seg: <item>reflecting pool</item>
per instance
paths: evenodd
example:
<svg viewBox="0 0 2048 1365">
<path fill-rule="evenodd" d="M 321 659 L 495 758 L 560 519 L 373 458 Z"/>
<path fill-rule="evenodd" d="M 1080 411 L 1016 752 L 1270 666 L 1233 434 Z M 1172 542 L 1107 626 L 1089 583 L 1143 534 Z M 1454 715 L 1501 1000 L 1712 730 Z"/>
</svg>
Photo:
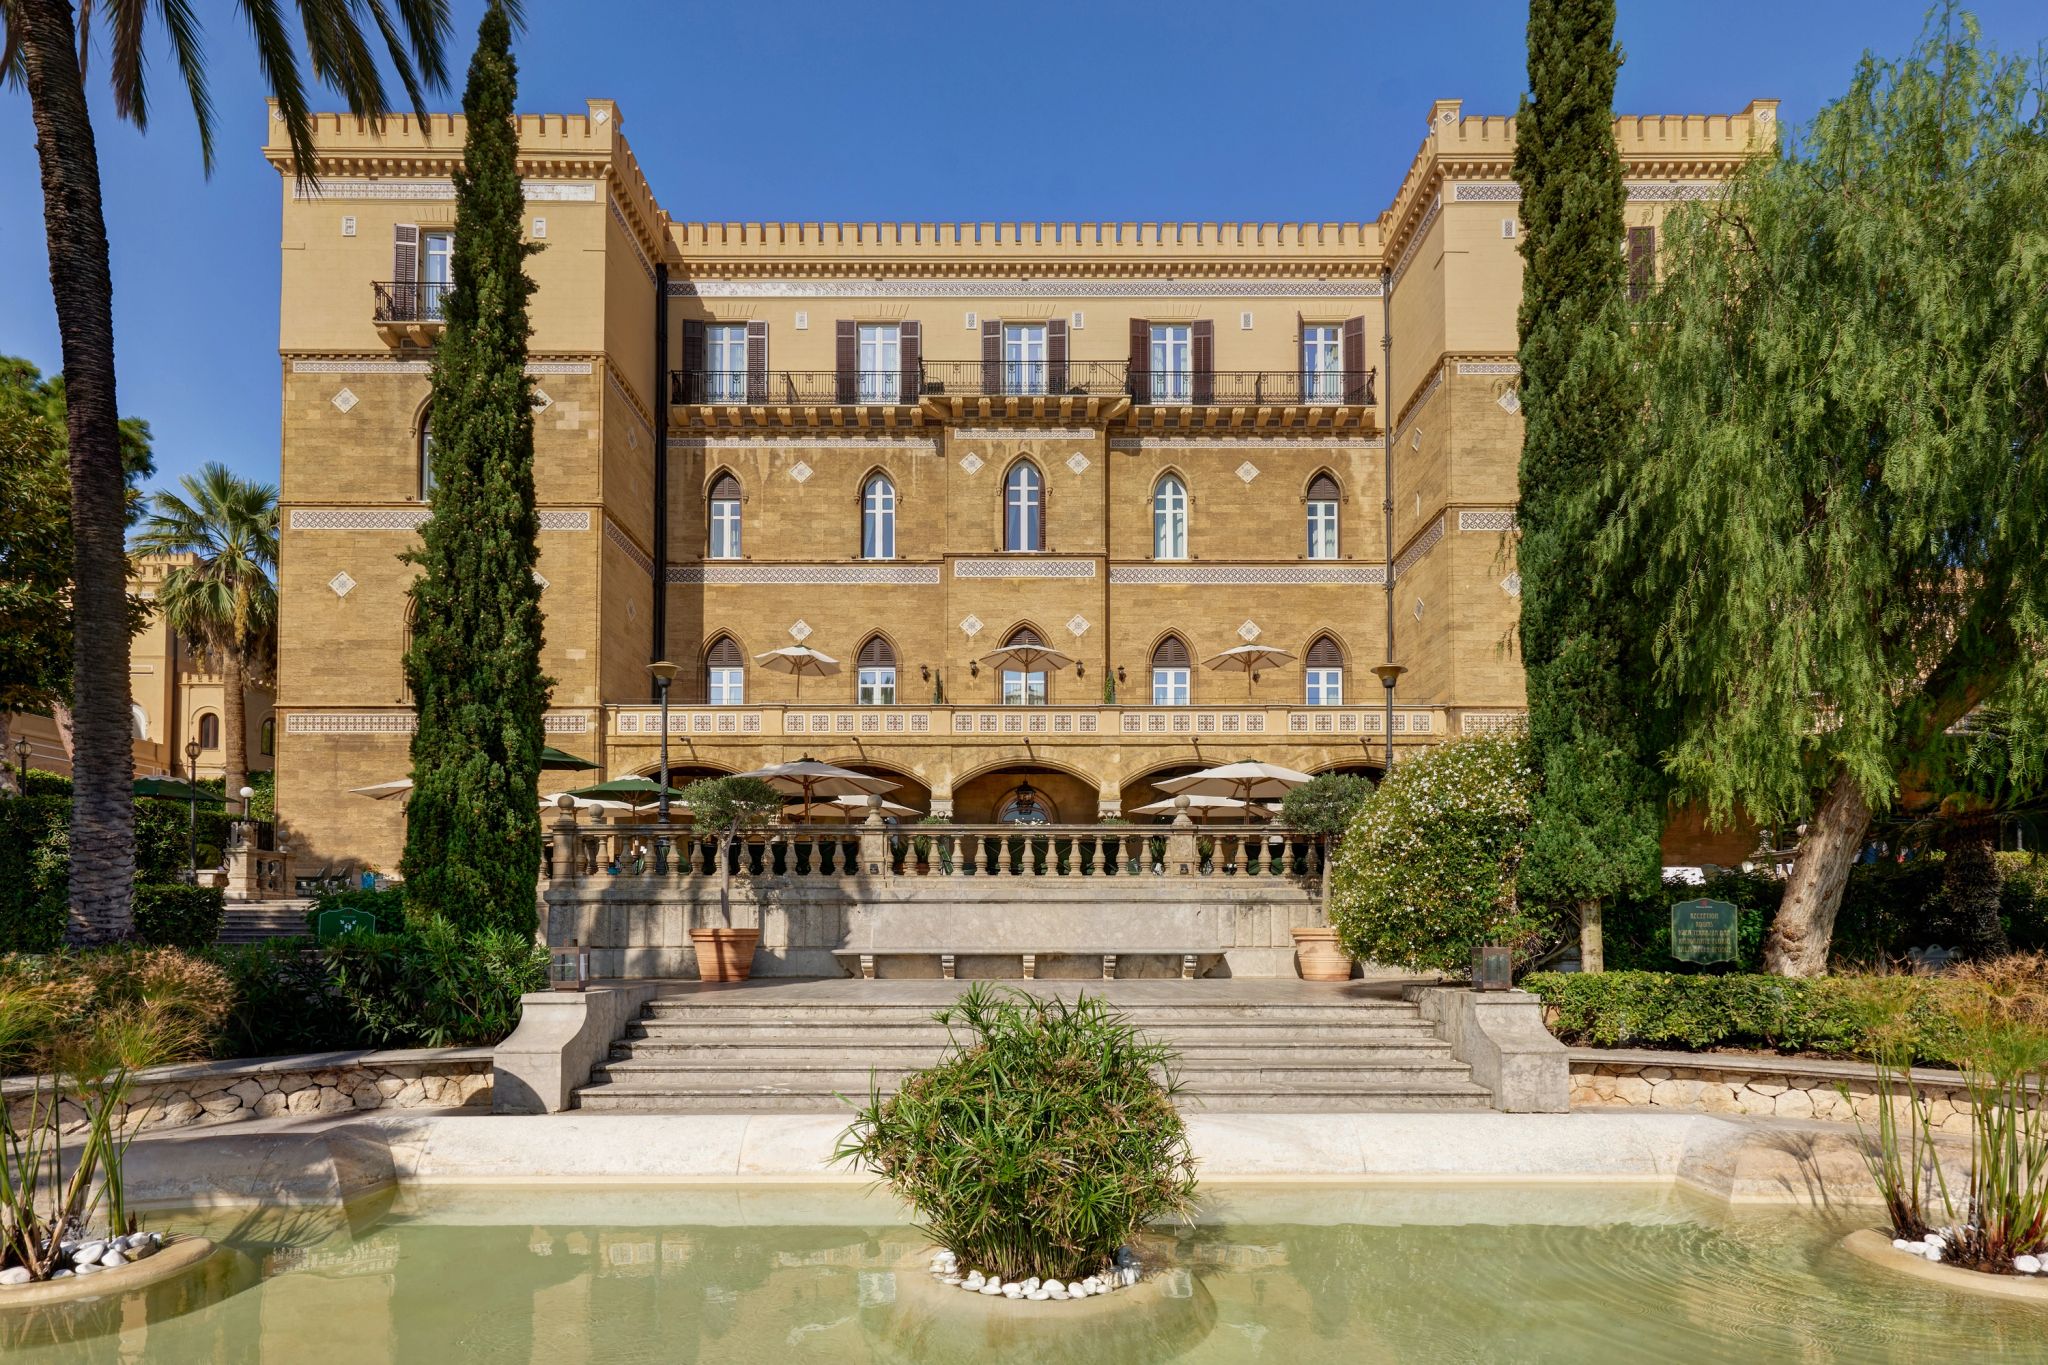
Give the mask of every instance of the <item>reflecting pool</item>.
<svg viewBox="0 0 2048 1365">
<path fill-rule="evenodd" d="M 1180 1314 L 1153 1337 L 1063 1333 L 974 1353 L 976 1359 L 1229 1362 L 1487 1361 L 1494 1362 L 2048 1361 L 2048 1308 L 1964 1296 L 1890 1276 L 1835 1249 L 1835 1239 L 1870 1214 L 1725 1209 L 1677 1190 L 1619 1187 L 1317 1187 L 1208 1189 L 1199 1223 L 1168 1235 L 1181 1276 L 1160 1311 Z M 924 1244 L 884 1197 L 834 1189 L 555 1189 L 529 1186 L 412 1192 L 367 1208 L 151 1215 L 152 1225 L 200 1229 L 235 1252 L 192 1311 L 165 1317 L 162 1303 L 118 1302 L 38 1318 L 0 1310 L 0 1353 L 10 1365 L 64 1362 L 548 1362 L 864 1362 L 960 1359 L 922 1320 L 975 1307 L 911 1281 Z M 1043 1304 L 1048 1323 L 1068 1306 Z"/>
</svg>

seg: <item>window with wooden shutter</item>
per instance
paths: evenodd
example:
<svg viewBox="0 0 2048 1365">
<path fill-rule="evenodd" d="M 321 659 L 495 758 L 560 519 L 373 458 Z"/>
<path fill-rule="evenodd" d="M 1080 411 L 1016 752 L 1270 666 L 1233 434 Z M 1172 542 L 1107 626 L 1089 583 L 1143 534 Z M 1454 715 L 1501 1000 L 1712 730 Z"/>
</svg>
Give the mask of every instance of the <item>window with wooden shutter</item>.
<svg viewBox="0 0 2048 1365">
<path fill-rule="evenodd" d="M 715 479 L 709 494 L 709 519 L 707 541 L 707 557 L 715 559 L 737 559 L 742 557 L 741 489 L 736 479 L 728 472 Z"/>
<path fill-rule="evenodd" d="M 894 705 L 897 700 L 896 684 L 897 666 L 895 653 L 888 641 L 879 635 L 870 637 L 859 650 L 856 667 L 856 703 L 863 706 Z"/>
<path fill-rule="evenodd" d="M 713 705 L 736 705 L 744 703 L 745 658 L 732 637 L 720 635 L 707 649 L 705 655 L 706 703 Z"/>
<path fill-rule="evenodd" d="M 1344 403 L 1352 405 L 1366 405 L 1372 401 L 1366 358 L 1365 320 L 1362 316 L 1345 320 L 1342 332 L 1342 363 L 1344 379 Z"/>
<path fill-rule="evenodd" d="M 857 657 L 857 666 L 863 668 L 896 666 L 896 658 L 893 648 L 887 640 L 879 635 L 870 637 L 860 650 Z"/>
<path fill-rule="evenodd" d="M 1338 501 L 1341 497 L 1341 491 L 1335 480 L 1326 470 L 1318 473 L 1310 483 L 1307 496 L 1309 501 Z"/>
<path fill-rule="evenodd" d="M 1331 637 L 1324 635 L 1318 637 L 1311 645 L 1306 656 L 1307 666 L 1314 668 L 1341 668 L 1343 664 L 1343 656 L 1340 648 Z"/>
<path fill-rule="evenodd" d="M 1628 278 L 1627 295 L 1631 302 L 1639 301 L 1646 297 L 1654 285 L 1656 276 L 1656 228 L 1649 226 L 1629 228 L 1627 234 L 1627 264 Z"/>
<path fill-rule="evenodd" d="M 683 320 L 682 327 L 681 365 L 681 401 L 692 403 L 703 402 L 704 386 L 704 373 L 707 367 L 705 324 L 700 320 Z"/>
<path fill-rule="evenodd" d="M 394 228 L 393 265 L 385 316 L 395 320 L 407 320 L 417 316 L 417 284 L 419 273 L 419 255 L 420 231 L 416 224 L 396 224 Z"/>
<path fill-rule="evenodd" d="M 1169 635 L 1158 644 L 1153 654 L 1153 667 L 1158 668 L 1187 668 L 1191 666 L 1190 655 L 1187 646 L 1178 636 Z"/>
<path fill-rule="evenodd" d="M 900 324 L 901 364 L 902 370 L 900 402 L 915 403 L 922 391 L 922 378 L 921 321 L 907 320 Z"/>
<path fill-rule="evenodd" d="M 1205 319 L 1191 322 L 1191 341 L 1193 384 L 1193 403 L 1206 404 L 1214 402 L 1215 375 L 1215 321 Z"/>
<path fill-rule="evenodd" d="M 1177 636 L 1169 635 L 1156 646 L 1151 660 L 1152 688 L 1152 705 L 1185 705 L 1190 702 L 1192 669 L 1189 652 L 1184 642 Z"/>
<path fill-rule="evenodd" d="M 1028 625 L 1016 627 L 1005 640 L 1004 647 L 1025 645 L 1044 646 L 1044 641 L 1034 629 Z"/>
<path fill-rule="evenodd" d="M 767 400 L 769 355 L 768 346 L 768 324 L 764 321 L 753 321 L 746 324 L 747 393 L 749 402 L 762 402 Z"/>
<path fill-rule="evenodd" d="M 707 652 L 706 661 L 708 667 L 744 667 L 744 658 L 735 642 L 729 636 L 720 636 Z"/>
<path fill-rule="evenodd" d="M 838 320 L 835 324 L 835 345 L 836 399 L 843 404 L 855 403 L 858 389 L 857 379 L 859 334 L 857 320 Z"/>
<path fill-rule="evenodd" d="M 1342 652 L 1333 639 L 1326 635 L 1317 638 L 1310 646 L 1305 657 L 1306 704 L 1311 705 L 1341 705 L 1343 701 L 1344 673 Z"/>
<path fill-rule="evenodd" d="M 1149 369 L 1149 358 L 1151 339 L 1151 325 L 1148 319 L 1134 318 L 1130 321 L 1128 375 L 1128 388 L 1134 399 L 1140 402 L 1150 402 Z"/>
<path fill-rule="evenodd" d="M 1044 392 L 1057 395 L 1065 392 L 1067 386 L 1068 364 L 1068 322 L 1064 319 L 1049 319 L 1046 324 L 1046 363 L 1047 369 Z"/>
<path fill-rule="evenodd" d="M 984 319 L 981 324 L 982 393 L 994 395 L 1002 393 L 1003 363 L 1002 325 L 999 319 Z"/>
</svg>

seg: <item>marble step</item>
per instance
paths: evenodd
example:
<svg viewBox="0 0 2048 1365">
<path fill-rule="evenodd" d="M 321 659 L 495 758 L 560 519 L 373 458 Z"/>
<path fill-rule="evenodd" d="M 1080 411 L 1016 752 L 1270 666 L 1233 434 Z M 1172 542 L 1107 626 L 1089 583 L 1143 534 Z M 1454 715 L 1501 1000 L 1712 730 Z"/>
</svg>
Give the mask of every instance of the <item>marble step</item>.
<svg viewBox="0 0 2048 1365">
<path fill-rule="evenodd" d="M 698 1091 L 865 1095 L 875 1086 L 890 1092 L 919 1069 L 915 1062 L 870 1067 L 834 1061 L 767 1066 L 750 1063 L 674 1063 L 635 1060 L 603 1063 L 592 1073 L 590 1090 L 619 1086 L 650 1092 L 692 1093 Z M 1390 1062 L 1354 1065 L 1262 1059 L 1218 1060 L 1185 1063 L 1178 1074 L 1185 1089 L 1196 1094 L 1261 1090 L 1278 1097 L 1302 1091 L 1373 1093 L 1417 1089 L 1450 1093 L 1485 1093 L 1469 1079 L 1469 1069 L 1456 1062 Z"/>
<path fill-rule="evenodd" d="M 864 1065 L 917 1067 L 933 1064 L 944 1054 L 943 1042 L 924 1044 L 870 1038 L 837 1045 L 812 1041 L 727 1040 L 694 1042 L 631 1040 L 612 1045 L 611 1061 L 686 1066 L 700 1063 L 727 1066 L 746 1064 L 769 1069 L 786 1065 L 845 1064 L 850 1057 L 859 1057 Z M 1270 1061 L 1287 1065 L 1371 1066 L 1434 1062 L 1458 1067 L 1449 1045 L 1432 1039 L 1391 1042 L 1334 1043 L 1322 1040 L 1225 1040 L 1173 1043 L 1186 1067 L 1208 1062 Z"/>
<path fill-rule="evenodd" d="M 896 1020 L 855 1023 L 818 1021 L 679 1020 L 667 1019 L 640 1020 L 628 1025 L 625 1039 L 652 1043 L 795 1042 L 818 1044 L 864 1045 L 870 1043 L 943 1046 L 949 1039 L 947 1029 L 928 1021 Z M 1140 1025 L 1147 1035 L 1181 1046 L 1199 1043 L 1249 1040 L 1343 1042 L 1361 1045 L 1435 1041 L 1434 1031 L 1414 1015 L 1385 1021 L 1334 1021 L 1311 1023 L 1257 1020 L 1227 1022 L 1169 1021 Z"/>
<path fill-rule="evenodd" d="M 1328 1004 L 1252 1004 L 1217 1002 L 1192 1002 L 1181 1004 L 1127 1003 L 1111 1000 L 1111 1005 L 1125 1020 L 1140 1027 L 1177 1022 L 1365 1023 L 1418 1021 L 1416 1006 L 1402 1001 L 1333 1001 Z M 644 1017 L 648 1022 L 747 1023 L 839 1023 L 861 1026 L 892 1022 L 931 1023 L 938 1003 L 740 1003 L 741 997 L 729 997 L 732 1003 L 652 1001 Z"/>
<path fill-rule="evenodd" d="M 1280 1095 L 1265 1087 L 1228 1091 L 1200 1091 L 1183 1094 L 1176 1103 L 1184 1114 L 1243 1112 L 1312 1113 L 1488 1111 L 1491 1105 L 1485 1091 L 1412 1087 L 1297 1089 Z M 589 1112 L 692 1113 L 756 1113 L 779 1112 L 828 1113 L 852 1119 L 853 1105 L 834 1096 L 704 1088 L 686 1091 L 626 1086 L 595 1086 L 578 1092 L 578 1107 Z M 866 1091 L 848 1092 L 849 1100 L 864 1100 Z"/>
</svg>

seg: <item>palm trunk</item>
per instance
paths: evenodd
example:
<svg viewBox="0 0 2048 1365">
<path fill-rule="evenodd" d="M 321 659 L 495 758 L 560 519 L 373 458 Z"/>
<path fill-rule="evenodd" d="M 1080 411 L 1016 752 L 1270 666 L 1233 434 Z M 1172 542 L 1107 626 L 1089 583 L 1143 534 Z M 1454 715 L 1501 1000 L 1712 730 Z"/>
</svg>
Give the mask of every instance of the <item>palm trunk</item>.
<svg viewBox="0 0 2048 1365">
<path fill-rule="evenodd" d="M 1943 833 L 1943 897 L 1956 946 L 1965 958 L 1999 957 L 2010 950 L 1999 915 L 2002 881 L 1995 850 L 1996 821 L 1988 819 L 1963 819 Z"/>
<path fill-rule="evenodd" d="M 236 811 L 239 790 L 245 784 L 247 771 L 245 696 L 247 673 L 244 658 L 236 648 L 222 650 L 223 661 L 224 797 L 231 815 Z"/>
<path fill-rule="evenodd" d="M 73 535 L 74 668 L 72 706 L 75 724 L 69 894 L 73 917 L 90 938 L 125 937 L 131 922 L 130 901 L 135 862 L 126 580 L 124 473 L 118 432 L 109 259 L 95 141 L 83 86 L 70 0 L 15 0 L 9 26 L 18 36 L 37 138 L 49 262 L 66 386 Z"/>
<path fill-rule="evenodd" d="M 1871 822 L 1871 812 L 1855 782 L 1845 773 L 1836 776 L 1810 824 L 1764 946 L 1765 969 L 1774 974 L 1806 978 L 1826 973 L 1833 929 L 1847 880 Z"/>
</svg>

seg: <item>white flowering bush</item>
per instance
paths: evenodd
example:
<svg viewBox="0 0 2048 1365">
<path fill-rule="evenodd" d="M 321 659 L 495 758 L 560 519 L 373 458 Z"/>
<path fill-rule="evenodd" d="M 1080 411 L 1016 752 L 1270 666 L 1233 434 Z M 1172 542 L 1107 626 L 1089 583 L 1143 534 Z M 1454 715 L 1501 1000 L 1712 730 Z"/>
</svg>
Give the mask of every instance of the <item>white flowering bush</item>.
<svg viewBox="0 0 2048 1365">
<path fill-rule="evenodd" d="M 1546 927 L 1539 910 L 1519 905 L 1515 895 L 1516 874 L 1523 856 L 1536 780 L 1521 732 L 1471 736 L 1432 749 L 1400 765 L 1362 802 L 1333 863 L 1329 913 L 1347 952 L 1362 960 L 1420 971 L 1463 972 L 1469 968 L 1473 947 L 1488 943 L 1526 947 L 1540 940 Z"/>
</svg>

